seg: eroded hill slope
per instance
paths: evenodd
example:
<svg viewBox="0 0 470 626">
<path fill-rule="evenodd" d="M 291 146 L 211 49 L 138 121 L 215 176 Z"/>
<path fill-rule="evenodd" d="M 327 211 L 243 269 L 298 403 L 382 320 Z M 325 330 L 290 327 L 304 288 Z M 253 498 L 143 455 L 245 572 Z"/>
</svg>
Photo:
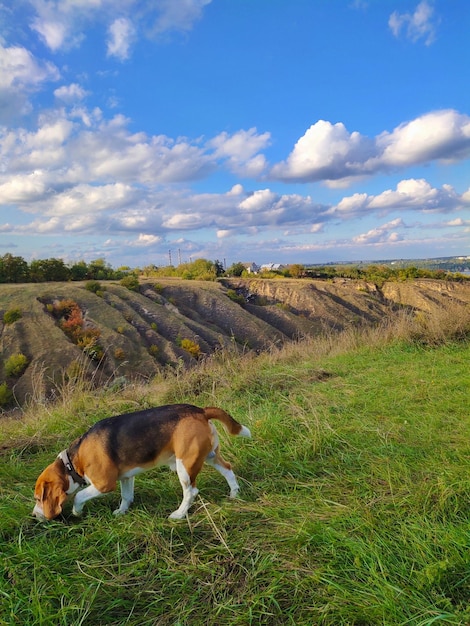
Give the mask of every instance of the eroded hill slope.
<svg viewBox="0 0 470 626">
<path fill-rule="evenodd" d="M 349 280 L 324 281 L 296 280 L 227 279 L 217 283 L 160 278 L 158 282 L 146 281 L 141 283 L 139 293 L 131 291 L 116 283 L 104 283 L 98 294 L 90 291 L 81 283 L 0 285 L 0 321 L 8 310 L 18 309 L 22 316 L 11 324 L 0 323 L 0 384 L 5 382 L 19 405 L 31 399 L 40 400 L 52 396 L 63 381 L 84 373 L 98 385 L 112 385 L 116 379 L 151 379 L 161 368 L 191 365 L 204 355 L 208 355 L 221 348 L 264 350 L 304 336 L 315 335 L 328 329 L 341 330 L 352 325 L 374 324 L 403 307 L 429 312 L 456 303 L 470 303 L 470 284 L 428 280 L 386 283 L 379 289 L 375 284 Z M 96 337 L 93 351 L 82 340 L 74 341 L 64 331 L 64 320 L 57 317 L 58 303 L 71 301 L 77 304 L 81 312 L 84 330 L 92 328 Z M 11 357 L 20 353 L 27 357 L 28 365 L 21 374 L 7 374 L 5 367 Z"/>
</svg>

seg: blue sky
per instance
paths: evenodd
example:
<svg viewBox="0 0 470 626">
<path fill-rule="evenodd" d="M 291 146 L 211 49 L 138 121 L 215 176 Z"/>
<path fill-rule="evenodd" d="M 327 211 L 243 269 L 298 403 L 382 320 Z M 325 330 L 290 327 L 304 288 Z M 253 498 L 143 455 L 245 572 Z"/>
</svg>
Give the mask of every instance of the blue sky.
<svg viewBox="0 0 470 626">
<path fill-rule="evenodd" d="M 470 255 L 470 42 L 470 2 L 466 0 L 25 0 L 0 0 L 0 255 L 10 252 L 27 260 L 56 257 L 68 261 L 104 258 L 113 266 L 167 265 L 170 251 L 174 263 L 204 258 L 232 263 L 240 261 L 299 263 Z"/>
</svg>

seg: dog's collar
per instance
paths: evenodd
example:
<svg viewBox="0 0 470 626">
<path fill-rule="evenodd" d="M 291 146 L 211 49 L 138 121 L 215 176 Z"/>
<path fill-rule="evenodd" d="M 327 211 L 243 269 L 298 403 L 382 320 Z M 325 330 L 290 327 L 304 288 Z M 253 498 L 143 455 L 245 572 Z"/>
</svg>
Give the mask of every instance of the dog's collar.
<svg viewBox="0 0 470 626">
<path fill-rule="evenodd" d="M 84 485 L 87 484 L 86 480 L 81 476 L 77 473 L 69 457 L 67 450 L 63 450 L 57 457 L 60 458 L 64 465 L 68 474 L 72 479 L 72 480 L 80 485 Z"/>
</svg>

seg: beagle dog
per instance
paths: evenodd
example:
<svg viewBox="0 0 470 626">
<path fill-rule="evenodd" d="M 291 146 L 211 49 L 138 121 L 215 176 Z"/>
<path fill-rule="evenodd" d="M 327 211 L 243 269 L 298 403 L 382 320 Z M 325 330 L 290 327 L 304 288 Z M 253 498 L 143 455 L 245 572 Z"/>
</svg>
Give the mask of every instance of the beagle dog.
<svg viewBox="0 0 470 626">
<path fill-rule="evenodd" d="M 186 515 L 198 492 L 195 484 L 197 476 L 205 462 L 220 472 L 230 486 L 230 497 L 235 498 L 239 490 L 239 485 L 229 463 L 220 454 L 218 433 L 211 420 L 215 419 L 222 422 L 230 434 L 251 437 L 249 429 L 239 423 L 223 410 L 215 407 L 200 408 L 189 404 L 177 404 L 158 407 L 108 418 L 99 421 L 61 453 L 38 477 L 35 488 L 35 504 L 33 515 L 40 520 L 50 520 L 58 516 L 67 497 L 76 493 L 72 513 L 79 517 L 86 502 L 115 490 L 117 481 L 121 482 L 121 502 L 114 514 L 119 515 L 127 511 L 133 501 L 135 476 L 156 466 L 165 465 L 176 471 L 183 490 L 183 498 L 179 508 L 169 515 L 170 519 L 181 519 Z"/>
</svg>

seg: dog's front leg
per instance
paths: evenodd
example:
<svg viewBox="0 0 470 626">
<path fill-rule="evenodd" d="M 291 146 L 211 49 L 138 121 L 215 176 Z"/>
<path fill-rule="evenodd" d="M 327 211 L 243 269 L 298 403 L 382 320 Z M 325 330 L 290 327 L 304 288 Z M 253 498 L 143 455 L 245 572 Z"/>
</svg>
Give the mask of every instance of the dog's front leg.
<svg viewBox="0 0 470 626">
<path fill-rule="evenodd" d="M 134 497 L 134 476 L 129 477 L 123 477 L 120 479 L 121 487 L 121 500 L 119 508 L 114 511 L 114 515 L 120 515 L 125 513 L 129 508 L 133 501 Z"/>
<path fill-rule="evenodd" d="M 81 491 L 76 494 L 73 506 L 72 513 L 75 516 L 79 517 L 82 513 L 84 504 L 88 501 L 106 494 L 100 491 L 92 484 L 91 484 Z"/>
</svg>

